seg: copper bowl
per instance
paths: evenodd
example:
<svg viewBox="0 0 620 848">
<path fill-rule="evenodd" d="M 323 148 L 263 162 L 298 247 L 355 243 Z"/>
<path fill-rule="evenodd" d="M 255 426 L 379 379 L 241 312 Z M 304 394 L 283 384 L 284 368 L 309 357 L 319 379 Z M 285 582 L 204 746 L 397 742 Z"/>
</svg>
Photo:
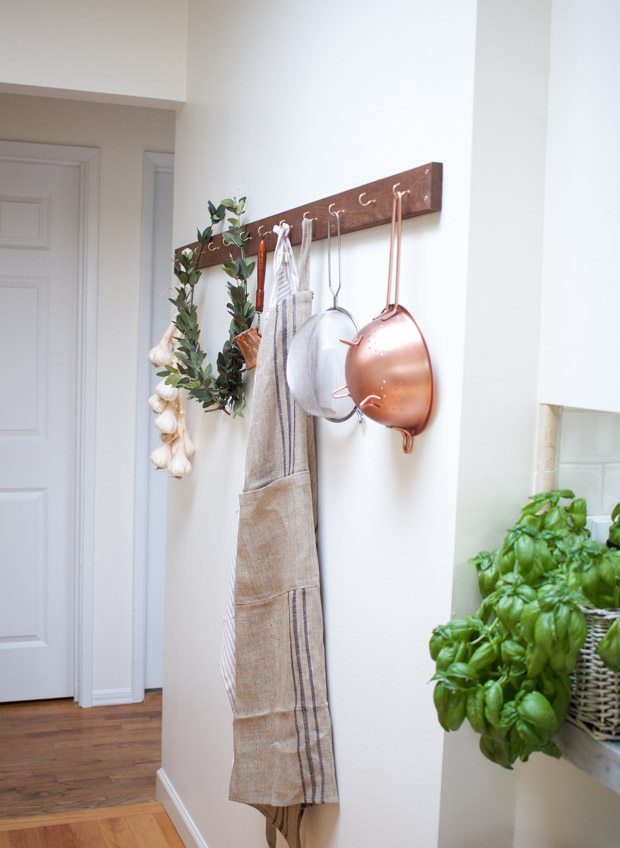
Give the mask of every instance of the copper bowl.
<svg viewBox="0 0 620 848">
<path fill-rule="evenodd" d="M 424 430 L 429 420 L 433 398 L 433 379 L 430 359 L 424 338 L 415 320 L 405 308 L 391 304 L 378 316 L 360 330 L 351 342 L 346 342 L 350 346 L 345 363 L 346 388 L 358 408 L 368 417 L 402 433 L 404 453 L 409 453 L 413 445 L 413 437 Z"/>
<path fill-rule="evenodd" d="M 248 371 L 256 367 L 258 351 L 260 345 L 261 337 L 260 333 L 257 327 L 251 327 L 251 328 L 234 337 L 233 340 L 238 346 L 243 354 L 246 366 L 246 370 Z"/>
</svg>

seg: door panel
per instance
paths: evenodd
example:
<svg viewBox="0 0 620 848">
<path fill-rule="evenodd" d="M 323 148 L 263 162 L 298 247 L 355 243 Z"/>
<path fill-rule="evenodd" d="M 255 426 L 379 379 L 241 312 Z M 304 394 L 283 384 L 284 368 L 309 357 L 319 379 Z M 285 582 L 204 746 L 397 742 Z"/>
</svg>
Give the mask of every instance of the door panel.
<svg viewBox="0 0 620 848">
<path fill-rule="evenodd" d="M 0 278 L 0 363 L 10 363 L 19 355 L 19 367 L 4 370 L 0 377 L 2 390 L 5 400 L 0 407 L 0 438 L 9 435 L 44 435 L 45 426 L 47 371 L 46 352 L 47 310 L 47 296 L 48 280 L 16 276 L 12 278 Z M 19 320 L 17 316 L 28 316 L 26 320 Z M 10 402 L 10 398 L 16 399 L 20 402 Z"/>
<path fill-rule="evenodd" d="M 76 382 L 80 175 L 77 167 L 61 162 L 28 161 L 15 156 L 1 156 L 0 161 L 0 701 L 66 697 L 74 694 L 74 635 Z"/>
<path fill-rule="evenodd" d="M 11 575 L 10 590 L 0 594 L 0 640 L 4 647 L 22 648 L 27 643 L 41 647 L 45 645 L 47 638 L 46 616 L 47 598 L 46 539 L 46 521 L 47 515 L 45 491 L 12 490 L 0 492 L 0 537 L 3 543 L 2 554 L 6 569 Z"/>
</svg>

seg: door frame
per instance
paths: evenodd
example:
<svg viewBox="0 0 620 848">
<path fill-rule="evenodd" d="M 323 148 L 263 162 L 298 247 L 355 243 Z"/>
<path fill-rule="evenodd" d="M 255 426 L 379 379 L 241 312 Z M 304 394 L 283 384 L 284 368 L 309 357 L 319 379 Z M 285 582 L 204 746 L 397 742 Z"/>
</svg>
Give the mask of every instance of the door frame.
<svg viewBox="0 0 620 848">
<path fill-rule="evenodd" d="M 132 669 L 132 702 L 144 701 L 146 673 L 147 580 L 147 534 L 149 507 L 149 429 L 151 425 L 150 409 L 142 400 L 147 396 L 151 379 L 152 367 L 145 354 L 151 347 L 152 322 L 153 232 L 155 209 L 155 181 L 157 173 L 174 173 L 174 154 L 145 152 L 144 159 L 142 249 L 138 345 L 139 355 L 137 385 L 136 446 L 135 496 L 134 575 L 133 656 Z"/>
<path fill-rule="evenodd" d="M 0 156 L 3 160 L 46 164 L 51 162 L 79 170 L 78 244 L 77 363 L 76 395 L 77 409 L 75 486 L 76 504 L 73 528 L 74 546 L 74 699 L 81 707 L 91 707 L 93 699 L 94 562 L 96 421 L 98 246 L 99 240 L 100 149 L 96 148 L 0 140 Z"/>
</svg>

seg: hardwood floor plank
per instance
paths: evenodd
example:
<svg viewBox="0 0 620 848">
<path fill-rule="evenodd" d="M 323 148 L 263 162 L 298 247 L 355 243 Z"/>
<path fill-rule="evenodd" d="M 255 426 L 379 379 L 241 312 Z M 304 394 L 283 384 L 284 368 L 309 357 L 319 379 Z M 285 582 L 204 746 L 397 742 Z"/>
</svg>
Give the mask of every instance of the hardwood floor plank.
<svg viewBox="0 0 620 848">
<path fill-rule="evenodd" d="M 79 848 L 107 848 L 104 838 L 96 820 L 91 820 L 87 821 L 77 821 L 69 825 L 74 841 Z"/>
<path fill-rule="evenodd" d="M 128 822 L 131 830 L 137 843 L 147 845 L 151 848 L 168 848 L 169 844 L 165 835 L 153 815 L 144 815 L 137 817 L 129 817 Z"/>
<path fill-rule="evenodd" d="M 148 693 L 144 703 L 82 709 L 69 700 L 0 705 L 0 822 L 23 815 L 70 811 L 144 802 L 155 799 L 155 775 L 161 761 L 161 693 Z"/>
<path fill-rule="evenodd" d="M 70 825 L 66 824 L 61 824 L 52 826 L 46 827 L 37 832 L 41 833 L 43 848 L 81 848 L 74 840 Z"/>
<path fill-rule="evenodd" d="M 183 848 L 183 844 L 161 804 L 155 803 L 111 808 L 107 810 L 79 812 L 36 817 L 36 823 L 27 818 L 13 821 L 12 828 L 0 831 L 0 848 Z"/>
<path fill-rule="evenodd" d="M 132 831 L 124 818 L 114 818 L 110 819 L 102 819 L 97 822 L 100 831 L 104 838 L 106 848 L 135 848 L 135 843 Z"/>
<path fill-rule="evenodd" d="M 59 824 L 69 824 L 82 821 L 92 821 L 109 818 L 149 814 L 165 813 L 163 805 L 155 800 L 140 804 L 126 805 L 95 809 L 52 814 L 29 816 L 17 819 L 13 819 L 0 822 L 0 831 L 8 831 L 16 829 L 37 828 Z"/>
<path fill-rule="evenodd" d="M 178 834 L 166 812 L 162 810 L 161 812 L 155 812 L 153 815 L 164 835 L 167 841 L 166 844 L 172 848 L 185 848 L 184 844 Z"/>
<path fill-rule="evenodd" d="M 11 848 L 45 848 L 40 832 L 37 830 L 27 830 L 23 831 L 17 831 L 9 833 L 9 836 Z"/>
</svg>

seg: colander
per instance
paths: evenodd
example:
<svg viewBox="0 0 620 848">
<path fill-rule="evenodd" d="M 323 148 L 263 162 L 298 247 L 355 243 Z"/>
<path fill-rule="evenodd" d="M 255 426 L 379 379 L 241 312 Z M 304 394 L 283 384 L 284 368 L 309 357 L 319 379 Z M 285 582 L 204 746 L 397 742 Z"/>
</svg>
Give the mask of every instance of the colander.
<svg viewBox="0 0 620 848">
<path fill-rule="evenodd" d="M 333 288 L 331 273 L 331 217 L 328 228 L 328 282 L 333 301 L 332 307 L 313 316 L 297 330 L 289 349 L 286 372 L 287 380 L 292 396 L 307 414 L 336 422 L 346 421 L 355 412 L 355 404 L 350 397 L 333 397 L 334 389 L 343 383 L 345 376 L 345 361 L 347 352 L 340 339 L 353 337 L 359 328 L 352 315 L 338 304 L 338 296 L 342 285 L 341 259 L 340 211 L 333 212 L 329 215 L 336 217 L 338 245 L 338 287 Z"/>
</svg>

